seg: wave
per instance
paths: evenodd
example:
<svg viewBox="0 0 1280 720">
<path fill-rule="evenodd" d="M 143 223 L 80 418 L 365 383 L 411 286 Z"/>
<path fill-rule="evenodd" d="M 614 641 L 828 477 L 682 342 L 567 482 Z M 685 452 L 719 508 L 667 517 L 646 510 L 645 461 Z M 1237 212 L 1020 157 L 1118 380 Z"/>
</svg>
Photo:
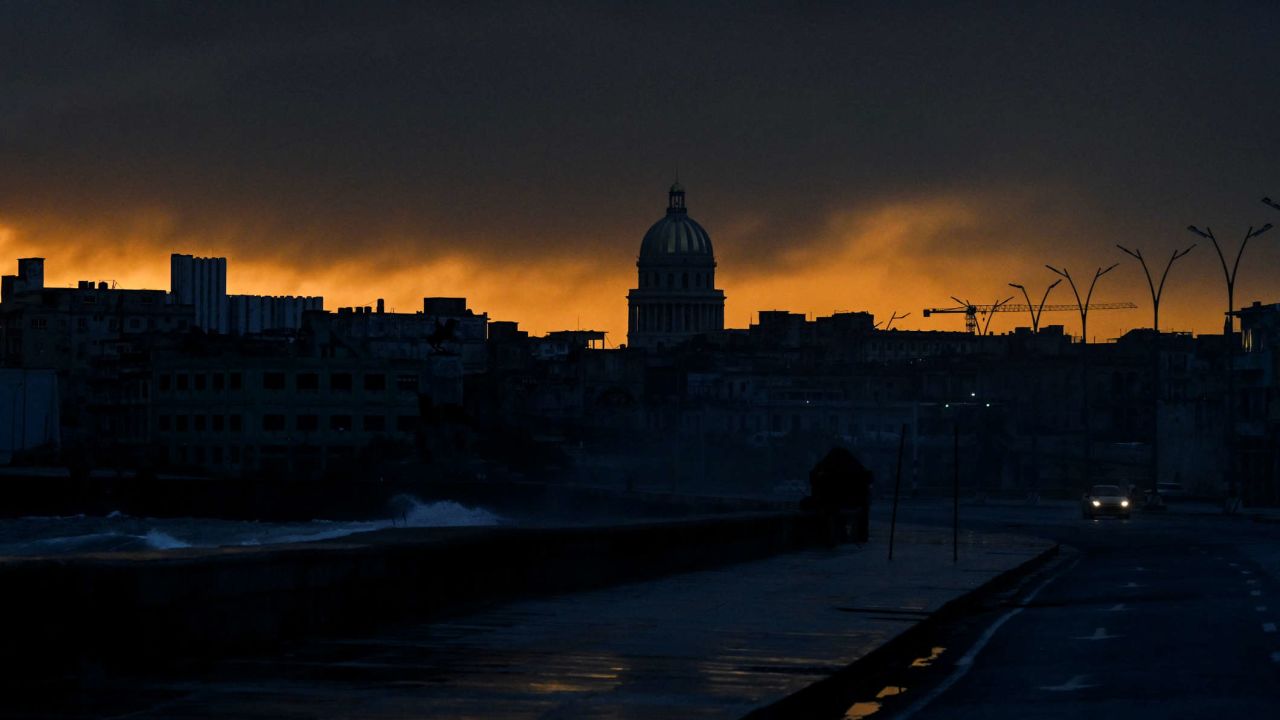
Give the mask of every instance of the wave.
<svg viewBox="0 0 1280 720">
<path fill-rule="evenodd" d="M 8 528 L 19 531 L 7 533 L 0 526 L 0 536 L 11 535 L 0 540 L 0 555 L 28 556 L 107 552 L 163 551 L 196 547 L 258 546 L 331 540 L 361 533 L 402 528 L 489 526 L 501 524 L 503 518 L 485 509 L 466 506 L 454 501 L 424 502 L 412 495 L 397 495 L 390 501 L 384 517 L 361 521 L 338 521 L 318 519 L 305 522 L 283 523 L 248 522 L 191 518 L 162 519 L 133 517 L 116 511 L 104 518 L 87 518 L 83 515 L 59 517 L 30 517 L 20 519 L 39 523 Z M 42 528 L 36 538 L 20 528 Z"/>
<path fill-rule="evenodd" d="M 191 544 L 178 539 L 169 534 L 157 529 L 150 529 L 142 538 L 149 547 L 156 550 L 167 550 L 191 547 Z"/>
</svg>

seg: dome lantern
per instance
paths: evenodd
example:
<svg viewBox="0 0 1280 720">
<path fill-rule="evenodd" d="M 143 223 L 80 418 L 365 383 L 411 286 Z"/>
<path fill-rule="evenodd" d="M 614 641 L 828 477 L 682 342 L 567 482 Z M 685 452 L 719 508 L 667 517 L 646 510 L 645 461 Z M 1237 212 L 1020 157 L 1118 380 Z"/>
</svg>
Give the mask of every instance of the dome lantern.
<svg viewBox="0 0 1280 720">
<path fill-rule="evenodd" d="M 685 192 L 683 186 L 677 181 L 670 187 L 669 194 L 669 205 L 667 210 L 668 214 L 677 213 L 686 213 L 685 200 Z"/>
</svg>

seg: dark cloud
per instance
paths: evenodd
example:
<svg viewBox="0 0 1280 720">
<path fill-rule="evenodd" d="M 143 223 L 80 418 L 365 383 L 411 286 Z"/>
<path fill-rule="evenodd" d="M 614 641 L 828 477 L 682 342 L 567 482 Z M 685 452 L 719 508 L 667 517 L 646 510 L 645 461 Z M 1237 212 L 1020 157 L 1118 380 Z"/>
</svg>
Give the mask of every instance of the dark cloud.
<svg viewBox="0 0 1280 720">
<path fill-rule="evenodd" d="M 1256 199 L 1280 191 L 1275 9 L 1272 4 L 1098 4 L 811 3 L 798 7 L 739 4 L 489 4 L 449 7 L 415 3 L 40 3 L 6 3 L 0 18 L 0 223 L 57 242 L 69 227 L 97 228 L 96 242 L 159 212 L 155 246 L 199 242 L 243 259 L 318 264 L 357 258 L 373 263 L 463 255 L 480 262 L 579 260 L 627 264 L 645 227 L 662 212 L 665 185 L 679 165 L 694 210 L 742 279 L 787 269 L 788 250 L 849 242 L 832 223 L 912 203 L 961 202 L 980 214 L 964 227 L 943 228 L 912 246 L 911 270 L 926 272 L 949 257 L 985 258 L 993 271 L 1026 272 L 1046 261 L 1106 264 L 1117 240 L 1161 248 L 1182 242 L 1188 221 L 1238 229 L 1278 217 Z M 1268 245 L 1256 261 L 1280 262 Z"/>
</svg>

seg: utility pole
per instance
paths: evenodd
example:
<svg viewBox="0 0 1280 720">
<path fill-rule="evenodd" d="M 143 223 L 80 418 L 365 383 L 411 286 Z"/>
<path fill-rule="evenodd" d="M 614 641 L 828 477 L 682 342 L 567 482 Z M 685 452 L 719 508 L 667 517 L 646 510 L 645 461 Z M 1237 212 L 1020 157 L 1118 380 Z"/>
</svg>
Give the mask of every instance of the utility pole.
<svg viewBox="0 0 1280 720">
<path fill-rule="evenodd" d="M 1161 337 L 1159 327 L 1159 308 L 1165 282 L 1173 263 L 1191 252 L 1196 246 L 1194 243 L 1183 251 L 1174 251 L 1167 264 L 1158 286 L 1154 283 L 1146 261 L 1140 249 L 1133 250 L 1117 244 L 1117 248 L 1138 260 L 1142 267 L 1150 289 L 1153 306 L 1153 327 L 1154 337 L 1152 343 L 1153 402 L 1150 481 L 1153 501 L 1158 498 L 1159 458 L 1159 432 L 1161 387 L 1161 372 L 1160 351 Z"/>
<path fill-rule="evenodd" d="M 1100 267 L 1096 270 L 1085 297 L 1082 303 L 1076 284 L 1066 268 L 1060 269 L 1047 265 L 1045 267 L 1067 280 L 1076 298 L 1082 325 L 1082 333 L 1080 350 L 1081 354 L 1083 390 L 1082 399 L 1083 409 L 1084 465 L 1082 469 L 1082 479 L 1087 486 L 1092 480 L 1091 405 L 1090 401 L 1091 393 L 1088 354 L 1087 316 L 1092 295 L 1098 279 L 1116 267 L 1118 262 L 1104 269 Z"/>
<path fill-rule="evenodd" d="M 1226 447 L 1228 458 L 1225 467 L 1228 483 L 1228 495 L 1224 510 L 1228 513 L 1235 512 L 1239 503 L 1236 471 L 1235 434 L 1235 385 L 1234 358 L 1237 347 L 1234 329 L 1234 290 L 1240 261 L 1249 240 L 1271 229 L 1272 225 L 1268 223 L 1259 228 L 1249 227 L 1238 250 L 1232 267 L 1228 269 L 1224 254 L 1214 234 L 1208 226 L 1203 230 L 1193 225 L 1187 226 L 1188 231 L 1211 241 L 1220 260 L 1227 288 L 1228 306 L 1224 321 L 1224 340 L 1226 344 L 1226 359 L 1227 387 L 1225 401 L 1226 427 Z"/>
<path fill-rule="evenodd" d="M 1025 286 L 1017 283 L 1008 282 L 1008 286 L 1021 290 L 1026 300 L 1027 306 L 1031 316 L 1033 334 L 1038 333 L 1038 324 L 1043 311 L 1044 306 L 1050 291 L 1063 280 L 1060 278 L 1049 285 L 1045 291 L 1041 301 L 1038 306 L 1033 305 L 1031 299 Z"/>
</svg>

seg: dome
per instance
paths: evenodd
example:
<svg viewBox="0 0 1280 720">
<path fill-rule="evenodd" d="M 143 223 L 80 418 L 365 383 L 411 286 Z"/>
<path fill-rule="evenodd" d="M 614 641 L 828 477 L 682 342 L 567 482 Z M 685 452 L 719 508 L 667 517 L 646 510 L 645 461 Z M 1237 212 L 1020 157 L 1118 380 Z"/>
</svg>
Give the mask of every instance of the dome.
<svg viewBox="0 0 1280 720">
<path fill-rule="evenodd" d="M 673 256 L 713 258 L 712 244 L 708 234 L 702 226 L 688 216 L 684 201 L 684 189 L 677 183 L 672 186 L 669 193 L 669 205 L 666 216 L 654 224 L 644 236 L 639 256 L 643 260 L 677 259 Z"/>
<path fill-rule="evenodd" d="M 672 213 L 655 223 L 644 236 L 640 253 L 641 259 L 656 259 L 672 255 L 713 256 L 712 246 L 708 233 L 695 221 L 686 215 Z"/>
</svg>

